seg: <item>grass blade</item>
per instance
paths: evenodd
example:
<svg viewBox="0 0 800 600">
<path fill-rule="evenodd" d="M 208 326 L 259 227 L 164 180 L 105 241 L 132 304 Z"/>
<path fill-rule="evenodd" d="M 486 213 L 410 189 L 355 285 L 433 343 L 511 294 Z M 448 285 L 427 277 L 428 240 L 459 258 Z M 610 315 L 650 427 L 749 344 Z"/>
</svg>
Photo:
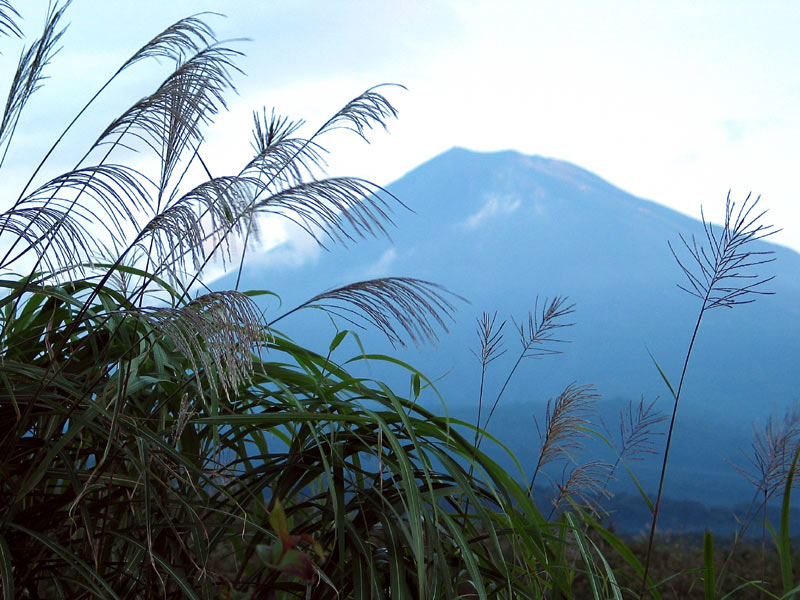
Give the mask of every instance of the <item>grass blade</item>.
<svg viewBox="0 0 800 600">
<path fill-rule="evenodd" d="M 704 534 L 703 550 L 704 564 L 703 570 L 704 592 L 705 600 L 716 600 L 716 587 L 714 559 L 713 533 L 707 530 Z"/>
<path fill-rule="evenodd" d="M 0 578 L 2 582 L 3 600 L 14 600 L 15 594 L 12 565 L 10 551 L 4 536 L 0 535 Z"/>
<path fill-rule="evenodd" d="M 784 598 L 792 600 L 796 594 L 794 594 L 795 584 L 793 580 L 793 574 L 791 550 L 790 524 L 791 496 L 793 482 L 796 472 L 798 461 L 800 457 L 800 447 L 795 453 L 785 486 L 781 511 L 781 517 L 780 526 L 778 534 L 777 547 L 781 569 L 781 576 Z"/>
</svg>

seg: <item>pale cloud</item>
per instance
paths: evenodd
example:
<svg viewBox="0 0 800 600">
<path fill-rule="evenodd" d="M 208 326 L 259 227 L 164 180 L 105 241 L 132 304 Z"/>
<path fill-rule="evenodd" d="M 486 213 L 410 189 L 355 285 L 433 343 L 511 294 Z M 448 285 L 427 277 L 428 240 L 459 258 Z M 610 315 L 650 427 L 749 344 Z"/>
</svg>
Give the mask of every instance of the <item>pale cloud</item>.
<svg viewBox="0 0 800 600">
<path fill-rule="evenodd" d="M 391 267 L 396 260 L 397 254 L 395 248 L 389 248 L 384 252 L 376 262 L 365 269 L 359 278 L 368 279 L 373 279 L 388 276 Z"/>
<path fill-rule="evenodd" d="M 298 268 L 303 266 L 308 263 L 313 264 L 318 260 L 322 251 L 319 245 L 314 241 L 304 237 L 295 237 L 282 244 L 264 253 L 258 261 L 265 267 L 283 267 Z"/>
<path fill-rule="evenodd" d="M 262 225 L 260 243 L 262 247 L 258 253 L 252 252 L 250 262 L 264 268 L 277 267 L 299 268 L 307 264 L 313 264 L 318 260 L 323 250 L 316 240 L 299 226 L 279 217 L 275 216 Z"/>
<path fill-rule="evenodd" d="M 518 198 L 494 196 L 489 196 L 480 210 L 468 217 L 462 224 L 469 229 L 476 229 L 484 220 L 500 215 L 506 215 L 515 212 L 521 204 Z"/>
</svg>

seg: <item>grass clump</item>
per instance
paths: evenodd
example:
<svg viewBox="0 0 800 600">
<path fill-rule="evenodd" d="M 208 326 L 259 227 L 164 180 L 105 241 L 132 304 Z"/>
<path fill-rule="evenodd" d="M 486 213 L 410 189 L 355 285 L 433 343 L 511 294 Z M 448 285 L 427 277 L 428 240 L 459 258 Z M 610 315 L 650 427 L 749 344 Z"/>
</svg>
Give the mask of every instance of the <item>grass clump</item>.
<svg viewBox="0 0 800 600">
<path fill-rule="evenodd" d="M 81 109 L 35 168 L 16 199 L 0 216 L 2 295 L 0 299 L 0 576 L 4 598 L 456 597 L 463 586 L 484 598 L 490 590 L 532 589 L 542 577 L 521 559 L 503 560 L 497 530 L 511 527 L 505 508 L 534 528 L 544 521 L 525 499 L 524 490 L 455 431 L 448 421 L 421 409 L 415 397 L 430 382 L 407 366 L 413 396 L 401 396 L 381 383 L 353 377 L 332 358 L 346 333 L 337 335 L 322 355 L 297 345 L 275 328 L 285 315 L 265 321 L 253 298 L 262 292 L 202 292 L 202 275 L 213 256 L 240 266 L 262 214 L 278 214 L 295 222 L 321 243 L 343 243 L 386 232 L 392 211 L 403 205 L 379 187 L 357 178 L 320 178 L 324 138 L 331 130 L 348 129 L 361 136 L 396 113 L 380 87 L 357 96 L 307 138 L 298 135 L 299 124 L 265 110 L 254 113 L 253 157 L 235 173 L 214 176 L 205 160 L 205 131 L 233 88 L 238 51 L 218 42 L 203 17 L 189 17 L 172 25 L 138 50 Z M 314 307 L 375 325 L 395 343 L 430 340 L 449 318 L 456 297 L 432 283 L 410 278 L 385 278 L 350 285 L 318 295 L 296 309 Z M 94 100 L 123 72 L 156 59 L 173 67 L 156 89 L 103 128 L 70 171 L 51 174 L 50 156 L 78 120 L 90 116 Z M 13 139 L 22 113 L 43 83 L 61 38 L 67 2 L 49 9 L 43 33 L 22 53 L 0 129 L 5 156 L 13 159 Z M 0 4 L 5 33 L 16 33 L 16 15 L 9 2 Z M 457 510 L 464 496 L 472 502 L 469 514 Z M 466 471 L 458 457 L 471 461 L 478 471 Z M 540 539 L 526 551 L 545 552 Z"/>
</svg>

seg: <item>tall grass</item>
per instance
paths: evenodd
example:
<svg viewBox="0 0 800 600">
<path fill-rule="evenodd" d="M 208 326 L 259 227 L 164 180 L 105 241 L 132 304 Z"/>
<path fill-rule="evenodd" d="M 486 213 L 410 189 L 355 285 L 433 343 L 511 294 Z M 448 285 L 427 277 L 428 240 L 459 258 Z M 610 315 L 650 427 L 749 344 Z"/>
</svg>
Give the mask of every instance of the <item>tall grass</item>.
<svg viewBox="0 0 800 600">
<path fill-rule="evenodd" d="M 357 96 L 307 138 L 299 136 L 299 123 L 261 109 L 255 113 L 252 158 L 236 173 L 211 176 L 204 133 L 232 90 L 238 51 L 218 42 L 201 16 L 177 22 L 140 48 L 82 108 L 32 170 L 30 180 L 0 216 L 2 286 L 0 342 L 0 574 L 4 598 L 216 598 L 220 597 L 411 598 L 503 595 L 529 597 L 561 584 L 532 565 L 552 569 L 543 519 L 520 486 L 443 419 L 421 408 L 415 397 L 431 383 L 407 365 L 413 397 L 401 396 L 381 383 L 352 377 L 334 358 L 346 333 L 341 331 L 322 355 L 297 345 L 277 329 L 286 314 L 265 322 L 253 298 L 263 292 L 200 292 L 203 273 L 213 256 L 240 267 L 262 213 L 278 214 L 298 224 L 321 244 L 343 243 L 385 233 L 400 202 L 379 187 L 357 178 L 319 178 L 324 137 L 332 130 L 349 129 L 361 136 L 396 113 L 380 86 Z M 411 278 L 387 278 L 353 284 L 318 295 L 291 312 L 312 306 L 378 327 L 395 343 L 430 340 L 447 322 L 457 297 L 431 283 Z M 51 153 L 79 119 L 90 118 L 94 101 L 123 72 L 156 59 L 174 66 L 154 91 L 103 128 L 68 172 L 52 174 Z M 38 97 L 60 42 L 66 3 L 50 7 L 43 33 L 22 53 L 0 128 L 4 156 L 13 161 L 13 138 L 27 103 Z M 15 12 L 6 1 L 0 7 L 4 33 L 17 33 Z M 511 556 L 500 542 L 500 531 L 514 542 Z M 471 511 L 460 510 L 463 497 L 469 498 Z"/>
<path fill-rule="evenodd" d="M 397 114 L 381 86 L 363 92 L 305 138 L 300 123 L 261 108 L 254 113 L 252 157 L 237 172 L 213 176 L 204 135 L 232 89 L 239 51 L 218 42 L 203 17 L 188 17 L 166 29 L 136 51 L 82 107 L 32 169 L 30 178 L 0 216 L 0 567 L 2 598 L 582 598 L 636 598 L 639 580 L 657 598 L 662 584 L 648 576 L 648 564 L 603 524 L 601 498 L 619 466 L 652 449 L 650 433 L 660 418 L 644 400 L 622 415 L 618 459 L 612 464 L 574 462 L 561 481 L 550 481 L 557 493 L 552 514 L 544 516 L 534 501 L 534 484 L 550 462 L 574 457 L 588 434 L 597 395 L 590 386 L 571 384 L 549 405 L 541 425 L 537 467 L 529 480 L 507 473 L 482 450 L 482 442 L 499 443 L 485 431 L 510 381 L 525 358 L 555 353 L 573 306 L 560 296 L 535 308 L 516 328 L 522 348 L 484 414 L 488 368 L 503 351 L 503 326 L 487 314 L 479 324 L 481 377 L 479 422 L 473 425 L 432 413 L 417 401 L 434 387 L 420 371 L 391 357 L 345 353 L 346 329 L 317 351 L 296 345 L 284 331 L 291 314 L 311 307 L 326 310 L 340 322 L 368 323 L 382 331 L 393 344 L 430 341 L 448 327 L 458 297 L 433 283 L 411 278 L 387 278 L 354 283 L 319 294 L 280 315 L 264 316 L 254 299 L 271 291 L 203 290 L 203 274 L 214 257 L 241 270 L 250 241 L 257 238 L 260 214 L 276 214 L 297 224 L 322 245 L 357 242 L 362 237 L 385 234 L 402 202 L 380 187 L 355 177 L 322 178 L 323 143 L 330 131 L 346 129 L 361 137 Z M 706 227 L 710 254 L 687 242 L 702 275 L 685 268 L 692 289 L 704 299 L 695 333 L 706 309 L 743 302 L 763 280 L 728 286 L 741 270 L 762 262 L 740 249 L 763 234 L 747 209 L 726 225 L 720 238 Z M 124 72 L 154 59 L 173 65 L 162 82 L 97 134 L 67 172 L 53 172 L 52 153 L 79 120 L 91 118 L 94 101 Z M 39 97 L 62 36 L 66 2 L 49 7 L 43 32 L 21 55 L 0 126 L 1 168 L 15 161 L 13 142 L 27 104 Z M 348 368 L 369 359 L 406 373 L 409 392 L 401 395 L 381 382 L 352 376 Z M 775 536 L 781 562 L 783 595 L 794 593 L 786 507 Z M 706 597 L 716 594 L 713 540 L 709 538 L 703 567 Z M 0 33 L 20 34 L 12 4 L 0 0 Z M 784 507 L 788 505 L 797 459 L 782 462 Z"/>
<path fill-rule="evenodd" d="M 751 202 L 751 195 L 744 200 L 738 210 L 728 194 L 723 226 L 716 231 L 711 223 L 703 219 L 705 246 L 692 235 L 691 242 L 681 235 L 681 241 L 690 258 L 682 260 L 670 243 L 670 248 L 688 283 L 679 287 L 701 301 L 699 311 L 685 356 L 677 387 L 675 389 L 656 361 L 657 367 L 674 400 L 651 525 L 642 586 L 645 587 L 665 482 L 666 472 L 679 402 L 694 346 L 703 318 L 708 311 L 717 308 L 729 308 L 754 301 L 754 296 L 770 294 L 761 287 L 770 281 L 773 277 L 761 277 L 752 269 L 772 261 L 771 252 L 752 249 L 752 244 L 772 234 L 774 230 L 771 225 L 765 225 L 759 222 L 765 213 L 756 211 L 759 198 Z"/>
<path fill-rule="evenodd" d="M 661 598 L 661 590 L 677 573 L 660 582 L 649 578 L 657 544 L 656 534 L 679 401 L 703 317 L 713 308 L 729 308 L 754 301 L 757 296 L 771 293 L 763 288 L 772 278 L 758 274 L 756 269 L 773 261 L 772 252 L 754 244 L 773 233 L 773 226 L 761 224 L 764 213 L 757 210 L 758 201 L 748 196 L 739 207 L 728 196 L 724 222 L 718 229 L 703 218 L 703 239 L 680 237 L 689 258 L 683 260 L 671 243 L 669 247 L 688 283 L 678 286 L 701 301 L 676 388 L 654 359 L 654 363 L 673 399 L 656 497 L 651 500 L 636 478 L 629 463 L 645 454 L 656 454 L 655 429 L 666 417 L 643 399 L 620 414 L 618 443 L 595 426 L 595 403 L 598 397 L 589 386 L 570 385 L 554 402 L 548 401 L 542 428 L 536 420 L 540 443 L 528 489 L 532 494 L 537 476 L 548 463 L 559 460 L 566 464 L 562 481 L 551 481 L 553 513 L 559 511 L 570 524 L 558 527 L 558 542 L 577 549 L 584 566 L 580 569 L 566 560 L 567 550 L 561 552 L 572 578 L 580 571 L 589 579 L 592 596 L 601 597 L 599 581 L 631 596 Z M 752 504 L 740 518 L 738 532 L 724 559 L 715 566 L 714 536 L 707 531 L 702 567 L 698 572 L 706 598 L 718 598 L 724 594 L 722 587 L 742 545 L 747 529 L 760 517 L 764 534 L 770 527 L 765 508 L 776 495 L 788 499 L 795 465 L 791 461 L 800 449 L 796 413 L 789 411 L 781 421 L 771 417 L 763 431 L 756 430 L 750 469 L 735 466 L 756 488 Z M 550 314 L 559 317 L 574 310 L 574 305 L 561 312 L 562 299 L 556 298 L 536 319 L 530 318 L 529 335 L 520 327 L 523 350 L 511 366 L 485 419 L 481 417 L 489 381 L 487 371 L 504 352 L 504 321 L 497 325 L 497 315 L 486 313 L 478 321 L 478 350 L 473 352 L 480 362 L 480 386 L 478 396 L 478 423 L 487 428 L 500 400 L 526 354 L 538 343 L 538 328 L 562 327 L 566 324 L 548 321 Z M 628 471 L 653 515 L 645 547 L 637 557 L 630 547 L 600 523 L 608 521 L 602 507 L 609 485 L 620 466 Z M 788 535 L 788 507 L 779 534 L 773 534 L 781 561 L 783 594 L 791 596 L 791 552 Z M 609 563 L 602 551 L 592 554 L 586 535 L 590 532 L 605 542 L 605 550 L 617 555 L 614 565 L 623 564 L 640 578 L 637 583 L 629 578 L 623 586 L 611 571 L 601 569 Z M 616 459 L 611 463 L 578 460 L 586 435 L 598 436 L 616 450 Z M 761 544 L 761 578 L 739 580 L 729 594 L 741 594 L 746 589 L 776 589 L 766 581 L 767 548 Z M 486 433 L 476 434 L 474 442 L 478 446 Z M 554 353 L 551 348 L 539 354 Z"/>
</svg>

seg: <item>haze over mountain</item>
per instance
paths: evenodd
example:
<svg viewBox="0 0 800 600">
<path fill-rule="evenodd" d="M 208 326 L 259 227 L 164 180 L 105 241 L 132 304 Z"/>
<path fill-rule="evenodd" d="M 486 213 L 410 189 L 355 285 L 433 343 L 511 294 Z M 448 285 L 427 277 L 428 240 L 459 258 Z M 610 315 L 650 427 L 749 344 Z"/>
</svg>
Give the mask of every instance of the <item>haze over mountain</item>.
<svg viewBox="0 0 800 600">
<path fill-rule="evenodd" d="M 521 348 L 514 324 L 526 320 L 537 299 L 565 294 L 575 306 L 571 327 L 560 331 L 562 355 L 526 360 L 503 396 L 491 430 L 510 445 L 528 471 L 539 444 L 533 414 L 543 424 L 545 403 L 572 382 L 595 385 L 602 398 L 598 403 L 611 432 L 617 431 L 616 416 L 623 401 L 661 398 L 657 405 L 665 412 L 671 411 L 670 395 L 652 361 L 650 353 L 676 385 L 701 302 L 677 288 L 685 280 L 666 243 L 669 239 L 680 253 L 680 234 L 705 241 L 701 223 L 653 202 L 637 198 L 573 164 L 509 151 L 486 154 L 455 148 L 428 161 L 387 187 L 414 212 L 397 207 L 391 240 L 369 239 L 347 248 L 302 253 L 290 243 L 248 260 L 240 289 L 268 289 L 279 293 L 287 309 L 326 289 L 354 281 L 384 276 L 410 276 L 437 282 L 472 302 L 459 304 L 455 322 L 436 347 L 395 351 L 376 333 L 359 332 L 368 351 L 398 355 L 435 380 L 451 412 L 472 420 L 477 403 L 480 369 L 470 349 L 476 349 L 475 320 L 485 310 L 509 320 L 504 330 L 506 354 L 490 366 L 486 398 L 491 403 Z M 721 307 L 705 314 L 684 386 L 667 483 L 667 495 L 725 506 L 750 498 L 752 490 L 725 460 L 745 464 L 755 419 L 763 424 L 771 413 L 780 416 L 800 398 L 800 254 L 760 241 L 752 248 L 775 251 L 775 262 L 758 267 L 758 274 L 775 277 L 764 289 L 774 293 L 730 310 Z M 324 350 L 334 332 L 326 315 L 305 310 L 279 323 L 296 341 Z M 716 222 L 723 216 L 726 189 L 703 206 L 707 217 Z M 656 460 L 634 465 L 648 490 L 655 487 Z M 215 284 L 218 290 L 234 286 L 230 274 Z M 375 372 L 371 376 L 391 380 L 396 374 Z M 279 314 L 274 302 L 268 305 L 268 316 Z M 589 460 L 601 450 L 593 445 Z"/>
</svg>

